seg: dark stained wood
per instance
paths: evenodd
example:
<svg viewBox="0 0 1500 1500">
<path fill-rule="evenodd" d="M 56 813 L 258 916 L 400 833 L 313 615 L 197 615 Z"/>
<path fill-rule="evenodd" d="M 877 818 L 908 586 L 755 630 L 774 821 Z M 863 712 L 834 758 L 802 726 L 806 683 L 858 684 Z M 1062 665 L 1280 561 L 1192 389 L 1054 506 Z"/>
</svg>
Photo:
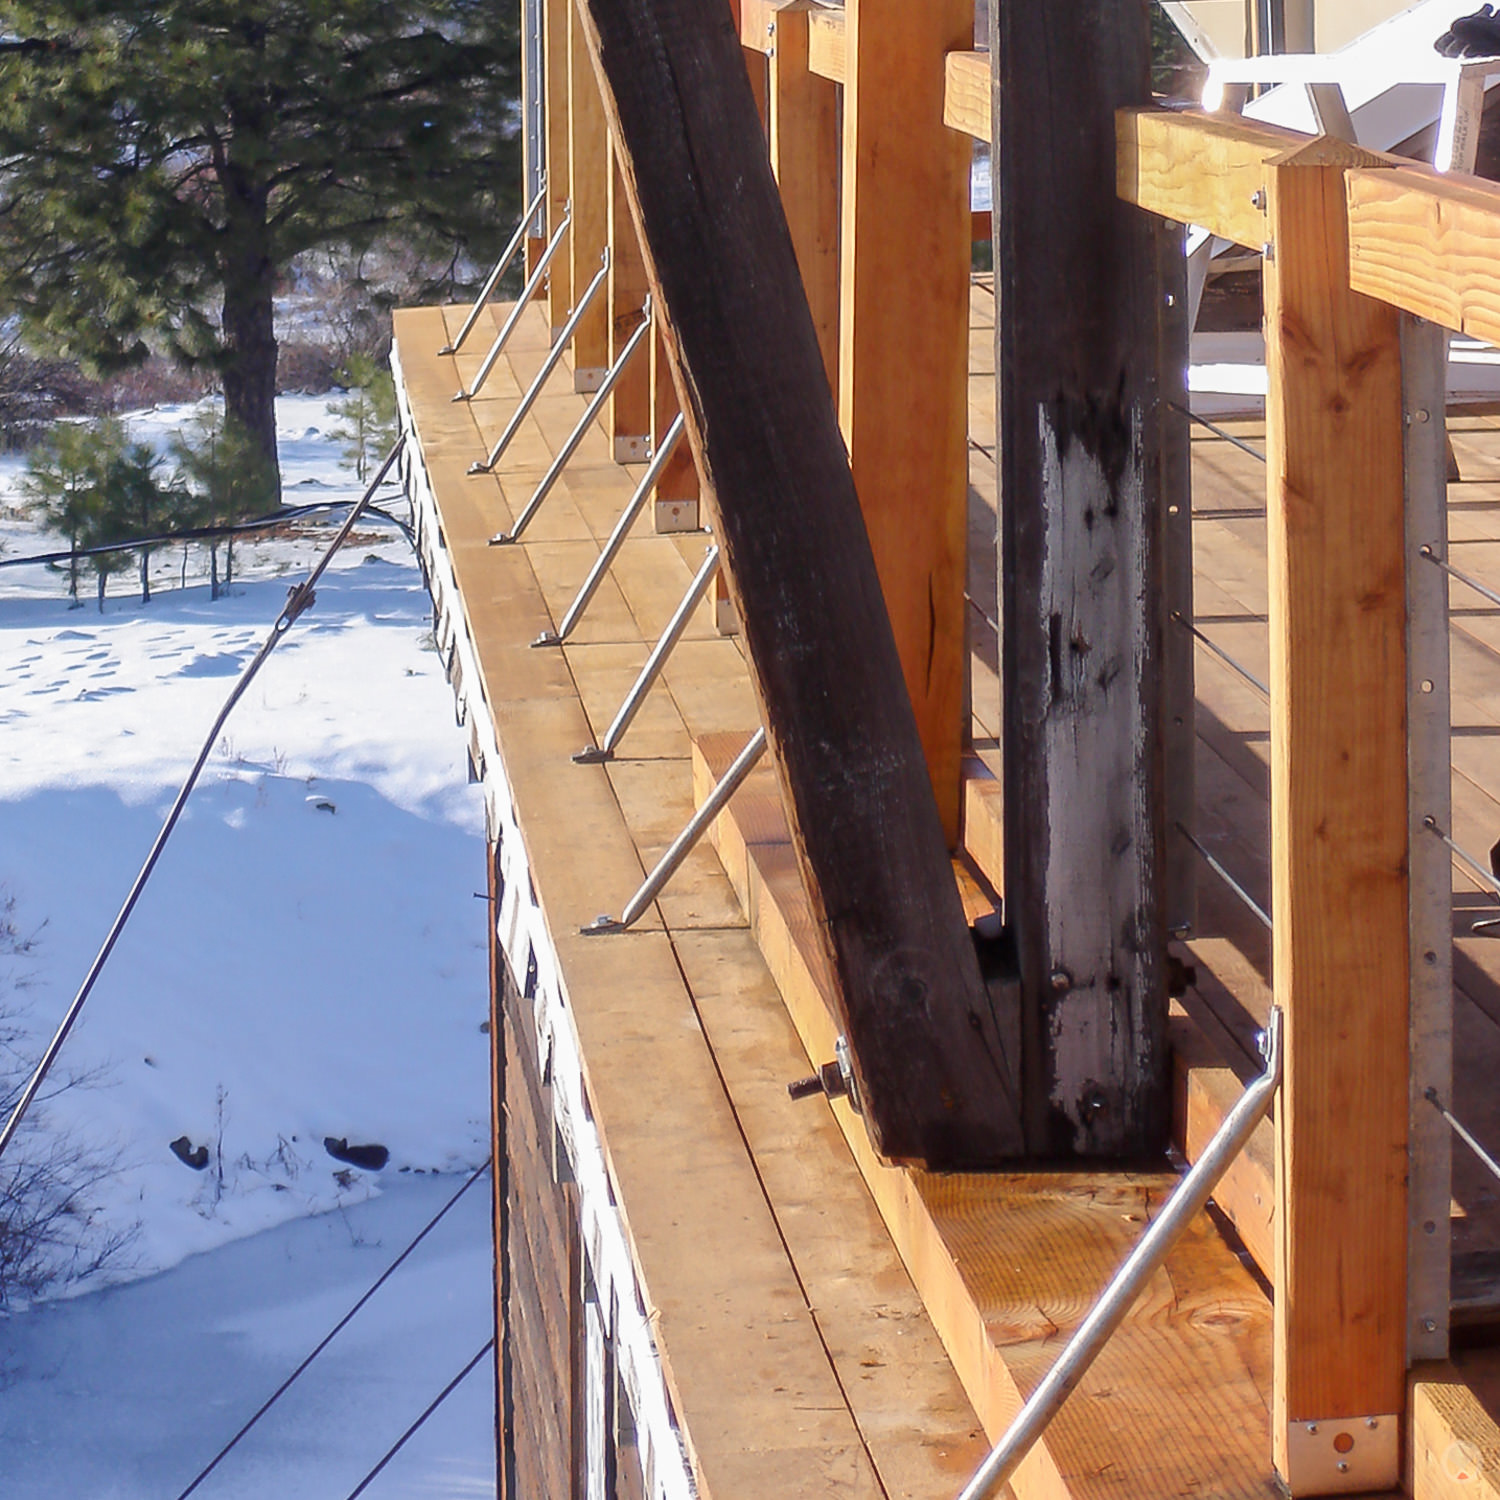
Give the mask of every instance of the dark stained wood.
<svg viewBox="0 0 1500 1500">
<path fill-rule="evenodd" d="M 1018 1112 L 1006 1084 L 999 1034 L 964 920 L 914 718 L 831 399 L 822 357 L 729 9 L 679 0 L 585 0 L 582 12 L 639 226 L 699 472 L 712 504 L 750 663 L 782 778 L 801 868 L 839 981 L 839 1020 L 851 1043 L 873 1140 L 884 1155 L 941 1166 L 995 1162 L 1021 1149 Z"/>
<path fill-rule="evenodd" d="M 1126 1157 L 1164 1145 L 1169 1119 L 1163 908 L 1159 456 L 1156 428 L 1158 241 L 1151 219 L 1115 199 L 1115 108 L 1150 98 L 1147 8 L 1101 0 L 1065 5 L 1002 4 L 994 14 L 995 155 L 998 192 L 996 359 L 1001 457 L 1002 652 L 1006 900 L 1020 952 L 1024 1022 L 1023 1102 L 1028 1148 L 1051 1156 Z"/>
</svg>

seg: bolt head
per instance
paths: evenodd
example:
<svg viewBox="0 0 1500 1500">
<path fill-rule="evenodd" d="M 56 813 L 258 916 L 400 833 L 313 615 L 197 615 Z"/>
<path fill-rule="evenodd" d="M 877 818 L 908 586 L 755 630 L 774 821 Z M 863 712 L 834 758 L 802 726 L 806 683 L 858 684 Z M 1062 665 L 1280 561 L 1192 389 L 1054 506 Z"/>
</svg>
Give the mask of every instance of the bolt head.
<svg viewBox="0 0 1500 1500">
<path fill-rule="evenodd" d="M 1071 976 L 1065 968 L 1053 969 L 1049 977 L 1050 986 L 1056 992 L 1066 991 L 1071 985 L 1072 981 Z"/>
<path fill-rule="evenodd" d="M 1431 1333 L 1436 1331 L 1437 1324 L 1435 1320 L 1431 1318 L 1424 1318 L 1422 1324 L 1424 1331 Z"/>
<path fill-rule="evenodd" d="M 1377 1429 L 1379 1425 L 1378 1418 L 1371 1417 L 1366 1419 L 1366 1427 L 1371 1430 Z"/>
<path fill-rule="evenodd" d="M 1306 1423 L 1306 1430 L 1309 1435 L 1316 1435 L 1319 1429 L 1317 1423 L 1313 1422 Z"/>
<path fill-rule="evenodd" d="M 1339 1461 L 1337 1465 L 1338 1472 L 1343 1473 L 1349 1473 L 1349 1465 L 1347 1461 Z"/>
</svg>

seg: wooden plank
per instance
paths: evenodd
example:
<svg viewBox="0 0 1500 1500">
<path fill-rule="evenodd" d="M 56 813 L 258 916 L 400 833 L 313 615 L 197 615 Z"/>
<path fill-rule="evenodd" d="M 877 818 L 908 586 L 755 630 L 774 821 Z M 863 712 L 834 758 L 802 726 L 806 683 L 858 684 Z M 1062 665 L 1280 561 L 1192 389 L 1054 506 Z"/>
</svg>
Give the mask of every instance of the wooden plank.
<svg viewBox="0 0 1500 1500">
<path fill-rule="evenodd" d="M 603 110 L 586 47 L 580 37 L 576 4 L 569 4 L 567 41 L 570 81 L 568 127 L 568 178 L 572 217 L 569 248 L 574 305 L 599 270 L 610 239 L 608 196 L 610 179 L 609 150 Z M 593 392 L 601 385 L 609 362 L 610 312 L 606 298 L 598 298 L 575 328 L 572 351 L 573 389 L 579 392 Z"/>
<path fill-rule="evenodd" d="M 945 87 L 943 109 L 944 125 L 987 143 L 991 140 L 991 88 L 990 53 L 978 51 L 956 51 L 948 53 L 945 59 Z"/>
<path fill-rule="evenodd" d="M 828 8 L 813 12 L 810 17 L 809 56 L 809 67 L 815 74 L 841 86 L 845 80 L 846 55 L 845 14 L 843 9 Z"/>
<path fill-rule="evenodd" d="M 681 441 L 660 474 L 653 497 L 655 529 L 659 532 L 674 532 L 698 529 L 700 522 L 700 482 L 690 445 Z M 653 441 L 661 442 L 680 409 L 665 341 L 664 325 L 658 313 L 656 332 L 652 335 L 651 373 L 653 396 Z"/>
<path fill-rule="evenodd" d="M 566 213 L 569 194 L 569 133 L 571 76 L 568 37 L 572 0 L 541 0 L 543 11 L 545 138 L 547 177 L 547 229 L 549 237 L 556 231 Z M 562 326 L 572 305 L 571 258 L 565 246 L 554 258 L 549 269 L 547 284 L 548 321 L 554 330 Z"/>
<path fill-rule="evenodd" d="M 1149 31 L 1144 13 L 1106 0 L 1064 6 L 1005 6 L 995 18 L 996 188 L 998 206 L 996 368 L 999 373 L 1001 616 L 1006 897 L 1019 952 L 1026 1066 L 1023 1104 L 1029 1150 L 1048 1156 L 1128 1157 L 1163 1147 L 1170 1123 L 1169 1056 L 1166 1048 L 1162 622 L 1158 601 L 1162 573 L 1158 382 L 1160 256 L 1154 223 L 1115 199 L 1115 109 L 1149 96 Z"/>
<path fill-rule="evenodd" d="M 1408 983 L 1402 408 L 1399 330 L 1395 309 L 1348 291 L 1344 169 L 1372 158 L 1326 138 L 1268 164 L 1269 220 L 1274 253 L 1266 268 L 1269 606 L 1271 653 L 1272 914 L 1277 998 L 1286 1015 L 1284 1076 L 1277 1116 L 1279 1162 L 1274 1439 L 1277 1467 L 1294 1493 L 1325 1492 L 1303 1474 L 1288 1430 L 1341 1418 L 1396 1418 L 1405 1396 Z M 1380 1483 L 1397 1482 L 1395 1445 Z"/>
<path fill-rule="evenodd" d="M 1417 1500 L 1500 1500 L 1500 1381 L 1495 1350 L 1483 1350 L 1457 1357 L 1454 1363 L 1434 1361 L 1413 1368 L 1411 1390 L 1412 1428 L 1410 1446 L 1408 1488 Z"/>
<path fill-rule="evenodd" d="M 1490 342 L 1500 342 L 1500 273 L 1495 264 L 1494 248 L 1500 228 L 1500 186 L 1460 174 L 1443 174 L 1411 164 L 1389 169 L 1379 166 L 1353 170 L 1347 176 L 1350 282 L 1354 289 L 1442 325 Z"/>
<path fill-rule="evenodd" d="M 884 1165 L 874 1156 L 858 1118 L 837 1100 L 831 1109 L 985 1429 L 995 1438 L 1046 1371 L 1170 1183 L 1170 1177 L 999 1174 L 938 1176 Z M 1266 1460 L 1271 1319 L 1266 1301 L 1204 1215 L 1011 1482 L 1018 1500 L 1104 1500 L 1108 1497 L 1197 1493 L 1268 1500 L 1277 1492 Z M 826 1057 L 834 1037 L 823 993 L 830 982 L 790 852 L 764 820 L 765 791 L 747 786 L 716 824 L 715 836 L 728 868 L 743 870 L 742 898 L 764 955 L 809 1057 Z M 732 744 L 728 740 L 695 744 L 696 783 L 706 789 Z"/>
<path fill-rule="evenodd" d="M 837 88 L 811 71 L 809 65 L 809 13 L 798 1 L 772 9 L 761 0 L 755 9 L 771 13 L 757 28 L 765 30 L 769 42 L 770 156 L 832 391 L 838 389 L 839 311 L 840 121 Z"/>
<path fill-rule="evenodd" d="M 866 526 L 949 846 L 959 838 L 960 764 L 966 730 L 965 546 L 967 531 L 967 326 L 971 249 L 969 207 L 971 143 L 942 126 L 943 55 L 973 45 L 973 6 L 970 0 L 852 0 L 845 8 L 847 41 L 841 229 L 839 415 Z"/>
<path fill-rule="evenodd" d="M 630 337 L 636 332 L 648 290 L 644 263 L 613 146 L 610 142 L 608 214 L 610 240 L 609 327 L 608 361 L 612 368 Z M 648 460 L 651 445 L 652 415 L 651 357 L 649 349 L 638 349 L 629 367 L 620 377 L 611 396 L 609 419 L 616 463 L 639 463 Z"/>
<path fill-rule="evenodd" d="M 1255 199 L 1263 191 L 1265 162 L 1307 142 L 1306 135 L 1229 114 L 1210 114 L 1200 110 L 1167 111 L 1155 108 L 1127 107 L 1117 111 L 1116 187 L 1120 198 L 1163 217 L 1208 228 L 1216 235 L 1259 250 L 1268 237 L 1265 210 Z"/>
<path fill-rule="evenodd" d="M 1001 1062 L 1002 1041 L 949 871 L 947 849 L 861 512 L 827 387 L 826 373 L 769 162 L 759 147 L 753 103 L 731 19 L 682 0 L 589 0 L 585 15 L 669 342 L 692 449 L 705 483 L 773 753 L 781 770 L 799 858 L 841 986 L 837 1004 L 876 1142 L 887 1156 L 948 1165 L 995 1161 L 1020 1149 L 1018 1121 Z M 962 573 L 955 588 L 962 645 Z"/>
</svg>

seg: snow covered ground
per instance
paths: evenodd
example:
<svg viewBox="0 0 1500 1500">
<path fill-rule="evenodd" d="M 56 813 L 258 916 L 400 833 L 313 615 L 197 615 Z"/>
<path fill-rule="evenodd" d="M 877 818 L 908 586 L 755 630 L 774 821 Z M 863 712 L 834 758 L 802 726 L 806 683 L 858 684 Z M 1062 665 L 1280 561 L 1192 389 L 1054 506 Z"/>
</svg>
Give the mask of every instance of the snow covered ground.
<svg viewBox="0 0 1500 1500">
<path fill-rule="evenodd" d="M 488 1149 L 487 1053 L 482 808 L 431 636 L 427 597 L 400 533 L 376 522 L 361 527 L 229 723 L 187 813 L 64 1054 L 64 1065 L 95 1080 L 50 1102 L 51 1121 L 117 1156 L 120 1168 L 98 1197 L 104 1224 L 136 1237 L 111 1279 L 137 1282 L 14 1315 L 0 1326 L 0 1472 L 6 1497 L 174 1494 L 398 1250 Z M 200 555 L 189 555 L 189 588 L 176 588 L 181 553 L 159 553 L 152 602 L 142 607 L 128 572 L 112 578 L 104 612 L 69 608 L 61 576 L 40 568 L 0 569 L 0 889 L 33 949 L 6 965 L 26 1029 L 40 1042 L 63 1011 L 127 889 L 207 725 L 295 582 L 331 534 L 333 522 L 296 538 L 237 544 L 234 595 L 211 602 Z M 284 1401 L 274 1474 L 237 1452 L 200 1492 L 207 1496 L 344 1493 L 490 1334 L 488 1188 L 481 1183 L 417 1255 L 352 1327 Z M 492 1494 L 493 1418 L 489 1371 L 482 1366 L 369 1494 Z M 357 493 L 327 432 L 335 424 L 323 398 L 288 398 L 278 406 L 287 502 Z M 0 467 L 0 558 L 41 550 L 53 541 L 6 511 L 14 461 Z M 391 1161 L 379 1174 L 349 1167 L 324 1151 L 325 1137 L 388 1147 Z M 137 430 L 162 442 L 186 413 L 166 410 L 136 418 Z M 195 1172 L 168 1150 L 184 1134 L 210 1161 Z"/>
</svg>

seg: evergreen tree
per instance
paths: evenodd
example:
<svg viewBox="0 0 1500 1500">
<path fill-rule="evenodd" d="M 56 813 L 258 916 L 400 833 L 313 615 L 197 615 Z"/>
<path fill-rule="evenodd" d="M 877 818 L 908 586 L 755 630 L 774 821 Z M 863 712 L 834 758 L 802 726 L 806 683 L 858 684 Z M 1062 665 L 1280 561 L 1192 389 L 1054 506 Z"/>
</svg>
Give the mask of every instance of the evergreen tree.
<svg viewBox="0 0 1500 1500">
<path fill-rule="evenodd" d="M 334 404 L 332 409 L 343 422 L 329 434 L 343 445 L 343 458 L 354 465 L 358 481 L 363 484 L 377 461 L 391 448 L 399 431 L 396 394 L 391 370 L 367 355 L 354 354 L 340 375 L 350 394 Z"/>
<path fill-rule="evenodd" d="M 52 427 L 45 438 L 32 451 L 18 485 L 26 512 L 66 539 L 71 554 L 68 565 L 69 594 L 75 608 L 78 604 L 79 551 L 88 522 L 91 492 L 96 481 L 93 431 L 86 425 L 60 422 Z"/>
<path fill-rule="evenodd" d="M 450 264 L 491 256 L 517 210 L 516 7 L 491 0 L 4 0 L 0 2 L 0 254 L 0 304 L 13 304 L 53 346 L 102 371 L 139 361 L 155 343 L 188 364 L 209 364 L 219 373 L 229 416 L 274 468 L 276 343 L 271 305 L 279 270 L 303 250 L 333 246 L 358 249 L 395 230 L 446 251 Z"/>
<path fill-rule="evenodd" d="M 171 451 L 179 466 L 179 477 L 188 495 L 184 507 L 192 525 L 225 527 L 266 514 L 275 508 L 277 497 L 276 472 L 266 463 L 253 436 L 220 409 L 204 410 L 172 440 Z M 218 599 L 221 588 L 218 570 L 218 539 L 210 540 L 211 598 Z M 226 567 L 222 587 L 227 588 L 233 581 L 233 535 L 225 538 Z"/>
</svg>

